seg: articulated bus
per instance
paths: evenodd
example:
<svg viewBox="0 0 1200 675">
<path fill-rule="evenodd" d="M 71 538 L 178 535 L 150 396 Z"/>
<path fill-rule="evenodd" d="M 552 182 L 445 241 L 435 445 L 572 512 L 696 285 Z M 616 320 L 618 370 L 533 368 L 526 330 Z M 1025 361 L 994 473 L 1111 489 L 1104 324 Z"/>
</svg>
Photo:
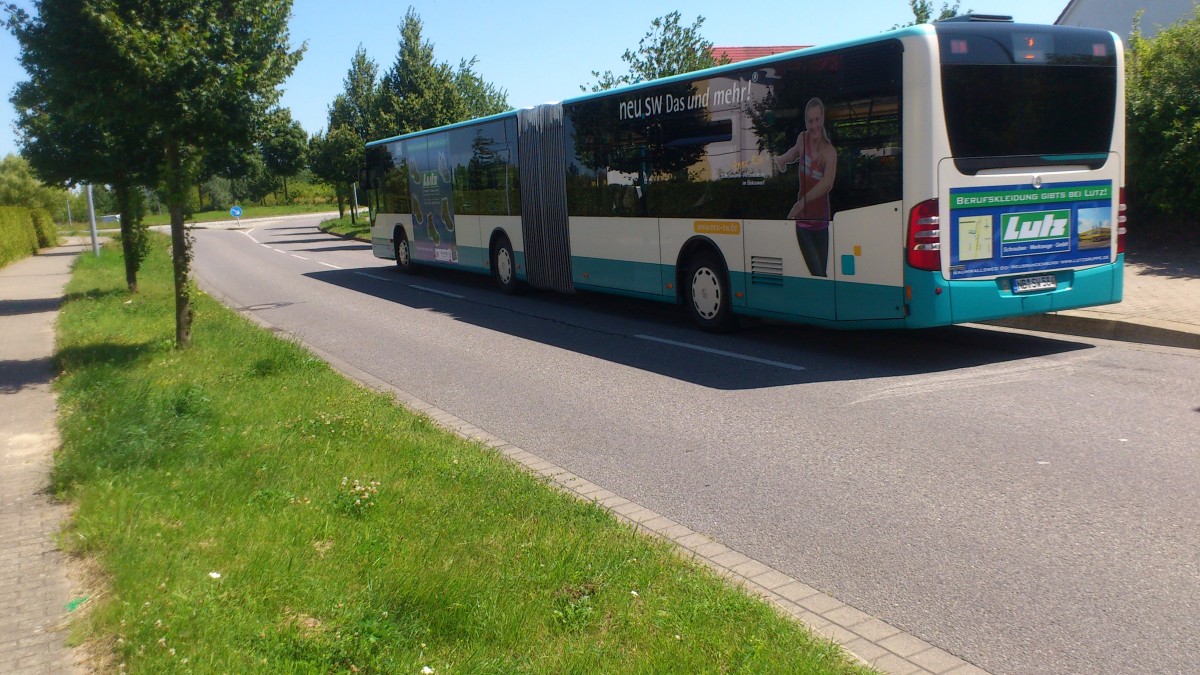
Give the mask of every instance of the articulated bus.
<svg viewBox="0 0 1200 675">
<path fill-rule="evenodd" d="M 422 264 L 491 274 L 505 293 L 524 285 L 563 292 L 597 291 L 682 304 L 703 330 L 729 330 L 740 315 L 843 328 L 930 327 L 1120 302 L 1124 259 L 1124 91 L 1122 42 L 1113 33 L 1081 28 L 1015 24 L 1006 17 L 968 16 L 615 89 L 366 144 L 368 160 L 360 181 L 369 190 L 373 252 L 407 272 Z"/>
</svg>

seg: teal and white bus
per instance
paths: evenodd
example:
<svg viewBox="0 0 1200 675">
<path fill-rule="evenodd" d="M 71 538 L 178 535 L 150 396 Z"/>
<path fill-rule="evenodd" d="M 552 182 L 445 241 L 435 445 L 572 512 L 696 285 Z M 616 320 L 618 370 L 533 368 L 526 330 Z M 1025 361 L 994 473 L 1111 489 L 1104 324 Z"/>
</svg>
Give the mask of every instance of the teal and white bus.
<svg viewBox="0 0 1200 675">
<path fill-rule="evenodd" d="M 1112 33 L 1080 28 L 1015 24 L 1003 17 L 970 16 L 720 67 L 372 142 L 361 181 L 370 194 L 373 252 L 407 272 L 423 264 L 491 274 L 505 293 L 524 285 L 563 292 L 599 291 L 682 304 L 704 330 L 728 330 L 740 314 L 841 328 L 929 327 L 1120 302 L 1124 243 L 1124 91 L 1122 42 Z"/>
</svg>

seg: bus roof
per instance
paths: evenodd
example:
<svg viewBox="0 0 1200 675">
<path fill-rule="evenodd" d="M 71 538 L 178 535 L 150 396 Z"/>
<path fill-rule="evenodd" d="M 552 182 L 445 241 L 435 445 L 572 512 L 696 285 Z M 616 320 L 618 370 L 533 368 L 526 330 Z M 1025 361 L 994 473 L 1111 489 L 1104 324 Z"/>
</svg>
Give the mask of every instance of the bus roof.
<svg viewBox="0 0 1200 675">
<path fill-rule="evenodd" d="M 625 94 L 646 88 L 735 72 L 770 64 L 802 54 L 811 55 L 909 36 L 934 34 L 934 27 L 930 24 L 918 24 L 858 39 L 805 48 L 691 72 L 659 79 L 641 82 L 621 87 L 564 99 L 560 103 L 566 105 L 604 97 Z M 517 108 L 502 113 L 373 141 L 367 143 L 365 147 L 372 147 L 392 142 L 515 116 Z"/>
</svg>

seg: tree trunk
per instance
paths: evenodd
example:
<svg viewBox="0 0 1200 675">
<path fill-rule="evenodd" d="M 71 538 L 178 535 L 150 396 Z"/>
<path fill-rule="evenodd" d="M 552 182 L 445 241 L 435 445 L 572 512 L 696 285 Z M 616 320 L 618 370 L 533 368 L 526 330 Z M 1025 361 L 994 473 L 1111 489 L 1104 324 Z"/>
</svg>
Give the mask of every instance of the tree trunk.
<svg viewBox="0 0 1200 675">
<path fill-rule="evenodd" d="M 112 184 L 117 201 L 127 286 L 130 293 L 138 293 L 137 274 L 140 262 L 137 247 L 137 235 L 134 230 L 136 225 L 133 204 L 133 199 L 130 188 L 121 182 Z"/>
<path fill-rule="evenodd" d="M 282 179 L 283 184 L 284 202 L 285 204 L 290 203 L 289 194 L 288 196 L 287 176 L 283 176 Z"/>
<path fill-rule="evenodd" d="M 338 191 L 337 198 L 338 209 L 339 215 L 339 219 L 344 217 L 345 213 L 345 201 L 343 196 L 340 191 Z"/>
<path fill-rule="evenodd" d="M 166 177 L 168 209 L 171 217 L 171 232 L 176 312 L 176 348 L 186 348 L 191 346 L 191 326 L 193 317 L 190 302 L 189 276 L 190 272 L 190 246 L 184 226 L 184 201 L 187 188 L 179 143 L 169 138 L 166 145 Z"/>
</svg>

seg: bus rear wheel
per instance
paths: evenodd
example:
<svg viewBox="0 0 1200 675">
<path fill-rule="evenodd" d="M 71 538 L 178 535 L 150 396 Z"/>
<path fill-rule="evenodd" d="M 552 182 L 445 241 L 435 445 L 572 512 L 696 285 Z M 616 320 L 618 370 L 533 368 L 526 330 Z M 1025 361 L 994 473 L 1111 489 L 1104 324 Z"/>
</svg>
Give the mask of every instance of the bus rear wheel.
<svg viewBox="0 0 1200 675">
<path fill-rule="evenodd" d="M 710 251 L 704 251 L 692 258 L 686 272 L 685 303 L 694 322 L 700 328 L 708 332 L 721 333 L 732 331 L 736 328 L 736 318 L 733 313 L 727 272 L 719 257 Z"/>
<path fill-rule="evenodd" d="M 492 274 L 495 281 L 502 293 L 510 295 L 517 293 L 519 289 L 516 271 L 515 256 L 510 242 L 507 237 L 500 236 L 493 245 L 491 252 L 491 260 Z"/>
</svg>

